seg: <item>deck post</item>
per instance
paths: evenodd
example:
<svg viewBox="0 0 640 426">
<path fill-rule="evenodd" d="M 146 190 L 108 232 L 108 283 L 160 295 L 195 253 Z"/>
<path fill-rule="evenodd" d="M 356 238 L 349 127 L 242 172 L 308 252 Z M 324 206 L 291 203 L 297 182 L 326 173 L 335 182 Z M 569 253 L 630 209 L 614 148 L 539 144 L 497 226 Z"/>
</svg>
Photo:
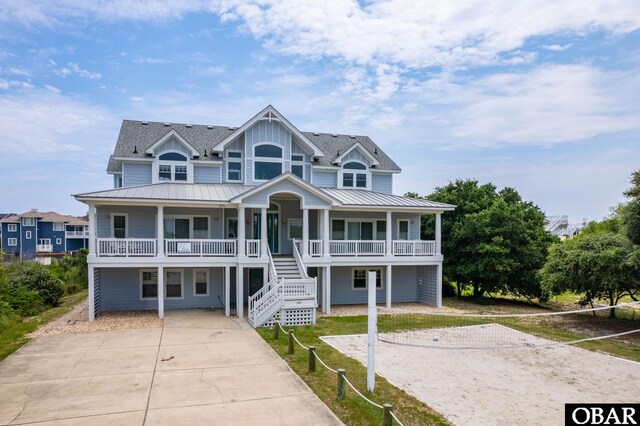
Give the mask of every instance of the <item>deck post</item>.
<svg viewBox="0 0 640 426">
<path fill-rule="evenodd" d="M 279 338 L 279 332 L 280 326 L 278 321 L 275 321 L 274 323 L 273 334 L 273 338 L 274 340 L 278 340 Z"/>
<path fill-rule="evenodd" d="M 344 400 L 346 392 L 346 387 L 345 376 L 346 372 L 345 369 L 341 368 L 337 369 L 337 400 L 340 401 Z"/>
<path fill-rule="evenodd" d="M 392 212 L 387 210 L 386 215 L 386 255 L 388 256 L 392 256 L 393 254 L 392 239 Z"/>
<path fill-rule="evenodd" d="M 331 266 L 325 266 L 325 273 L 323 277 L 325 281 L 325 291 L 322 296 L 325 297 L 326 305 L 325 312 L 326 316 L 331 314 Z"/>
<path fill-rule="evenodd" d="M 294 338 L 293 340 L 294 335 L 294 331 L 293 329 L 289 329 L 288 338 L 288 349 L 287 353 L 290 355 L 294 354 L 295 347 L 294 344 Z"/>
<path fill-rule="evenodd" d="M 88 303 L 89 321 L 92 322 L 95 320 L 95 280 L 94 267 L 90 266 L 88 268 Z"/>
<path fill-rule="evenodd" d="M 238 264 L 237 271 L 237 288 L 236 293 L 237 297 L 236 306 L 237 317 L 241 319 L 244 315 L 243 309 L 244 307 L 244 299 L 243 295 L 244 285 L 243 278 L 244 280 L 244 268 Z"/>
<path fill-rule="evenodd" d="M 159 266 L 157 272 L 157 284 L 158 290 L 157 288 L 158 311 L 158 317 L 163 320 L 164 316 L 164 270 L 163 266 Z"/>
<path fill-rule="evenodd" d="M 225 266 L 224 279 L 225 279 L 224 288 L 225 289 L 224 294 L 225 316 L 229 317 L 230 315 L 230 268 L 229 266 Z"/>
<path fill-rule="evenodd" d="M 441 255 L 441 213 L 436 213 L 435 216 L 435 255 L 437 256 Z"/>
<path fill-rule="evenodd" d="M 260 237 L 261 241 L 261 251 L 260 255 L 264 257 L 268 256 L 267 255 L 268 237 L 267 213 L 267 208 L 261 208 L 261 225 L 260 227 L 261 233 Z"/>
<path fill-rule="evenodd" d="M 386 280 L 385 278 L 386 284 L 386 307 L 390 309 L 392 306 L 392 265 L 388 264 L 386 268 Z"/>
<path fill-rule="evenodd" d="M 157 243 L 157 257 L 165 257 L 164 236 L 164 209 L 162 205 L 158 205 L 157 208 L 157 224 L 156 228 L 157 232 L 156 231 Z"/>
<path fill-rule="evenodd" d="M 323 214 L 323 253 L 324 257 L 330 257 L 330 210 L 326 209 Z"/>
<path fill-rule="evenodd" d="M 315 346 L 309 346 L 308 349 L 308 371 L 311 372 L 316 372 L 316 363 L 315 350 Z"/>
<path fill-rule="evenodd" d="M 393 422 L 393 420 L 391 414 L 393 407 L 391 404 L 384 404 L 383 407 L 384 416 L 383 425 L 386 426 L 392 426 Z"/>
<path fill-rule="evenodd" d="M 96 206 L 89 204 L 89 213 L 88 217 L 89 221 L 88 225 L 89 237 L 89 251 L 88 256 L 89 258 L 96 257 L 97 254 L 96 249 L 96 237 L 97 239 L 96 230 Z"/>
<path fill-rule="evenodd" d="M 302 218 L 303 224 L 302 243 L 301 252 L 301 256 L 305 256 L 308 254 L 309 238 L 309 208 L 303 208 L 302 210 L 303 216 L 303 220 Z"/>
</svg>

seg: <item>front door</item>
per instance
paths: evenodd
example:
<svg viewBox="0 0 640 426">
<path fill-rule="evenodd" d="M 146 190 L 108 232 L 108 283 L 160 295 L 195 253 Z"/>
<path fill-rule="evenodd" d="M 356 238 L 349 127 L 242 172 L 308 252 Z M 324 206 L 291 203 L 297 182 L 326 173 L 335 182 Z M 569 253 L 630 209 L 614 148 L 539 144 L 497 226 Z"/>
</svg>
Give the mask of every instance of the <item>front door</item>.
<svg viewBox="0 0 640 426">
<path fill-rule="evenodd" d="M 271 253 L 279 253 L 279 213 L 269 212 L 267 214 L 267 233 L 268 245 Z M 261 213 L 254 213 L 254 239 L 261 239 Z"/>
</svg>

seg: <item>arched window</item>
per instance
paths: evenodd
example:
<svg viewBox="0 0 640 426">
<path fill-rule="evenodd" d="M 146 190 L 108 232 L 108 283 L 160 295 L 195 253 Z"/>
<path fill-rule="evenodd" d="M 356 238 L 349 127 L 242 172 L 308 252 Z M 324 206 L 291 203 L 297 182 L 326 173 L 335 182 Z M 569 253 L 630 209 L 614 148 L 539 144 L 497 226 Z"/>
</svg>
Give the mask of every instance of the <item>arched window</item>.
<svg viewBox="0 0 640 426">
<path fill-rule="evenodd" d="M 370 177 L 365 164 L 355 161 L 351 161 L 343 165 L 342 178 L 342 187 L 347 188 L 370 189 Z"/>
<path fill-rule="evenodd" d="M 254 147 L 254 180 L 269 180 L 282 174 L 283 163 L 282 162 L 282 155 L 283 151 L 281 147 L 273 144 L 262 144 Z"/>
<path fill-rule="evenodd" d="M 168 153 L 161 154 L 159 157 L 160 160 L 173 161 L 187 161 L 187 158 L 183 155 L 179 153 L 173 152 L 166 152 Z"/>
<path fill-rule="evenodd" d="M 175 181 L 184 182 L 188 181 L 188 168 L 187 164 L 188 158 L 181 153 L 169 151 L 163 153 L 158 156 L 158 181 Z"/>
</svg>

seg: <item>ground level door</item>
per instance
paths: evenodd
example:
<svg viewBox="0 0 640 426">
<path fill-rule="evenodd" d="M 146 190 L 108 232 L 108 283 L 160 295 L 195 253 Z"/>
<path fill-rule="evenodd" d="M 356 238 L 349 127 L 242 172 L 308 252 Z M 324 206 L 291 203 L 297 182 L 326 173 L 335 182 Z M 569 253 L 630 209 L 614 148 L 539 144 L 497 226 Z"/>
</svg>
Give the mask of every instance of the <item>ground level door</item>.
<svg viewBox="0 0 640 426">
<path fill-rule="evenodd" d="M 249 268 L 248 285 L 249 297 L 255 294 L 259 290 L 263 287 L 263 278 L 264 268 Z"/>
</svg>

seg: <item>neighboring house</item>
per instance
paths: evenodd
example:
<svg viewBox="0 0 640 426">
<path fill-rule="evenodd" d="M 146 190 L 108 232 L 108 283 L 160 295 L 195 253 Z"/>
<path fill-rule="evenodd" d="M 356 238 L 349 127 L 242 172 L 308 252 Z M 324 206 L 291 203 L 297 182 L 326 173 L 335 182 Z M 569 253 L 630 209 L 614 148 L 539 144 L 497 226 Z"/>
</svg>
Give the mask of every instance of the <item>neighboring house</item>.
<svg viewBox="0 0 640 426">
<path fill-rule="evenodd" d="M 114 176 L 114 189 L 75 195 L 76 199 L 89 205 L 89 315 L 91 321 L 102 310 L 151 309 L 163 317 L 165 308 L 224 307 L 227 316 L 233 303 L 240 318 L 247 304 L 249 321 L 255 326 L 271 323 L 276 317 L 288 324 L 314 324 L 318 300 L 324 313 L 330 313 L 332 305 L 367 303 L 366 270 L 377 271 L 378 302 L 420 302 L 441 307 L 442 266 L 440 216 L 455 206 L 392 195 L 393 177 L 402 170 L 367 136 L 301 132 L 270 105 L 239 128 L 140 121 L 124 121 L 107 171 Z M 421 215 L 435 215 L 435 241 L 420 241 Z"/>
<path fill-rule="evenodd" d="M 33 259 L 37 256 L 52 256 L 76 251 L 88 247 L 88 221 L 82 218 L 66 215 L 62 215 L 55 212 L 39 212 L 37 208 L 25 213 L 8 215 L 0 220 L 0 224 L 2 231 L 2 249 L 5 254 L 25 260 Z"/>
<path fill-rule="evenodd" d="M 0 220 L 4 219 L 6 217 L 13 215 L 13 213 L 0 213 Z M 0 251 L 1 253 L 3 248 L 2 241 L 2 226 L 0 226 Z"/>
<path fill-rule="evenodd" d="M 545 217 L 545 230 L 549 232 L 563 240 L 571 238 L 578 234 L 586 225 L 586 219 L 583 223 L 573 224 L 569 223 L 568 216 L 566 215 L 560 215 L 558 216 L 551 216 Z"/>
</svg>

